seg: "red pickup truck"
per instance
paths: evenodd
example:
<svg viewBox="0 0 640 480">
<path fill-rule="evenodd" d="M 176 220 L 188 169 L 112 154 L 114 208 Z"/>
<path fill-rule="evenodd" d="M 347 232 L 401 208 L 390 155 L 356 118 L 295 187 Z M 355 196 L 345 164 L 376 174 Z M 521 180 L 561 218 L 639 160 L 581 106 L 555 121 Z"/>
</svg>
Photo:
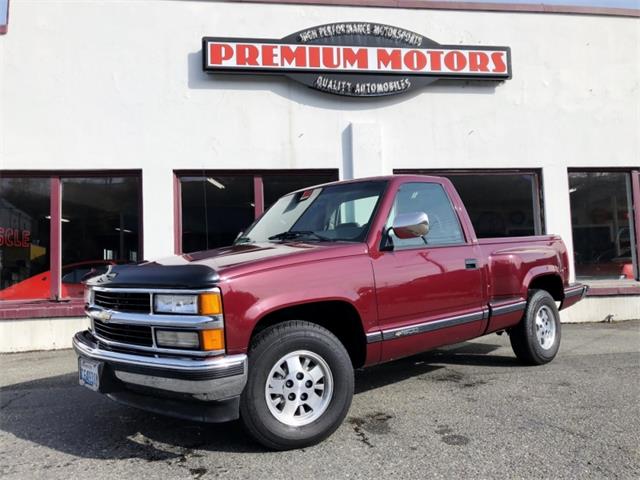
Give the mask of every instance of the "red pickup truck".
<svg viewBox="0 0 640 480">
<path fill-rule="evenodd" d="M 557 235 L 478 240 L 460 197 L 447 179 L 423 176 L 394 176 L 325 184 L 283 196 L 229 247 L 168 258 L 135 266 L 111 266 L 107 272 L 86 282 L 86 309 L 92 328 L 74 335 L 73 344 L 79 357 L 79 382 L 119 402 L 163 414 L 209 422 L 227 421 L 240 418 L 251 436 L 270 449 L 289 449 L 315 444 L 330 435 L 343 421 L 351 404 L 354 388 L 354 370 L 495 332 L 508 332 L 515 355 L 525 364 L 543 364 L 552 360 L 559 349 L 561 330 L 558 309 L 569 307 L 584 297 L 586 287 L 569 283 L 567 249 Z"/>
</svg>

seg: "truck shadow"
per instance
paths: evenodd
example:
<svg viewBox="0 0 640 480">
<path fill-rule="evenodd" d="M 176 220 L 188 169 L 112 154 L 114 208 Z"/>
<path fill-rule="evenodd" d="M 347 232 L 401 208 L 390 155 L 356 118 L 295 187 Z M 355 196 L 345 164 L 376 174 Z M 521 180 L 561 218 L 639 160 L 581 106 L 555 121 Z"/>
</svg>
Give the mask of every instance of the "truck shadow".
<svg viewBox="0 0 640 480">
<path fill-rule="evenodd" d="M 249 440 L 238 422 L 223 424 L 205 424 L 169 418 L 122 406 L 77 385 L 76 372 L 20 383 L 0 388 L 0 430 L 25 441 L 81 458 L 118 460 L 123 459 L 139 459 L 187 467 L 188 459 L 200 457 L 198 450 L 234 452 L 265 452 L 262 448 Z M 431 373 L 449 365 L 466 364 L 495 367 L 515 366 L 516 362 L 511 358 L 485 355 L 500 347 L 496 345 L 465 343 L 446 351 L 438 350 L 356 372 L 356 394 L 363 394 L 391 384 L 418 377 L 426 381 L 439 379 Z"/>
<path fill-rule="evenodd" d="M 487 355 L 498 349 L 501 345 L 468 342 L 464 342 L 445 349 L 437 349 L 369 368 L 358 370 L 356 376 L 355 394 L 363 393 L 411 378 L 422 376 L 427 382 L 430 378 L 429 373 L 444 368 L 450 365 L 470 365 L 492 367 L 510 367 L 519 366 L 515 356 L 504 357 L 506 356 Z"/>
</svg>

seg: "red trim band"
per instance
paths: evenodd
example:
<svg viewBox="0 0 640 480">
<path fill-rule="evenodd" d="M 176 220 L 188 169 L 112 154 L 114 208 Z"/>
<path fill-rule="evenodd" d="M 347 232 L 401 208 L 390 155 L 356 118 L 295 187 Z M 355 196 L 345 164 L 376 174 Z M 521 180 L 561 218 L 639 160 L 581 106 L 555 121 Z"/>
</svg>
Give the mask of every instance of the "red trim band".
<svg viewBox="0 0 640 480">
<path fill-rule="evenodd" d="M 599 287 L 595 287 L 591 286 L 590 287 L 586 295 L 587 297 L 610 296 L 638 295 L 640 295 L 640 283 L 636 283 L 638 284 L 632 285 L 626 284 L 618 286 Z"/>
<path fill-rule="evenodd" d="M 48 318 L 65 317 L 84 317 L 84 304 L 82 299 L 77 299 L 69 302 L 32 301 L 26 302 L 4 302 L 0 303 L 0 320 Z"/>
<path fill-rule="evenodd" d="M 256 219 L 261 216 L 264 211 L 264 189 L 263 178 L 259 174 L 254 177 L 254 197 L 255 217 Z"/>
<path fill-rule="evenodd" d="M 180 177 L 174 172 L 173 176 L 174 214 L 174 226 L 173 230 L 174 234 L 174 253 L 179 256 L 182 252 L 182 209 L 181 186 Z"/>
<path fill-rule="evenodd" d="M 640 170 L 635 170 L 631 172 L 632 186 L 632 199 L 634 214 L 635 237 L 636 255 L 636 272 L 635 270 L 636 279 L 640 280 Z"/>
<path fill-rule="evenodd" d="M 50 190 L 50 247 L 51 251 L 50 258 L 50 298 L 53 300 L 59 300 L 61 296 L 61 272 L 62 268 L 61 263 L 62 248 L 61 227 L 62 208 L 61 181 L 60 177 L 51 177 Z"/>
</svg>

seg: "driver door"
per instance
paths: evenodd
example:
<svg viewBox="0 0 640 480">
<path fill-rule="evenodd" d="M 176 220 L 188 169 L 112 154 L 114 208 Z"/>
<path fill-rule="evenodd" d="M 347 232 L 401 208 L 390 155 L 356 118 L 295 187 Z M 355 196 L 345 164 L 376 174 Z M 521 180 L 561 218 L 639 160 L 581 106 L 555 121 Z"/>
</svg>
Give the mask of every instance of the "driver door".
<svg viewBox="0 0 640 480">
<path fill-rule="evenodd" d="M 373 261 L 378 303 L 379 323 L 383 335 L 382 361 L 409 355 L 445 344 L 454 343 L 479 336 L 484 328 L 486 313 L 483 303 L 482 274 L 476 247 L 466 240 L 458 217 L 443 186 L 438 183 L 417 182 L 400 185 L 386 226 L 387 232 L 397 214 L 423 212 L 429 216 L 429 231 L 423 237 L 400 239 L 391 232 L 386 237 L 382 254 Z"/>
</svg>

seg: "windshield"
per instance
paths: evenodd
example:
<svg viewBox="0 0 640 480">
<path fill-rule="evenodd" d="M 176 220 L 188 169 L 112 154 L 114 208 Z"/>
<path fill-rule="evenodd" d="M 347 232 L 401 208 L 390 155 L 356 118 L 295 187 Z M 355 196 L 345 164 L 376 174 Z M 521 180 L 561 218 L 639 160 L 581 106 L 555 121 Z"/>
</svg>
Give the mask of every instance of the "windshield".
<svg viewBox="0 0 640 480">
<path fill-rule="evenodd" d="M 387 181 L 366 181 L 368 182 L 339 184 L 314 188 L 287 195 L 281 198 L 255 223 L 237 239 L 235 243 L 278 241 L 294 239 L 303 239 L 307 241 L 338 241 L 361 242 L 365 240 L 373 215 L 386 186 Z"/>
</svg>

